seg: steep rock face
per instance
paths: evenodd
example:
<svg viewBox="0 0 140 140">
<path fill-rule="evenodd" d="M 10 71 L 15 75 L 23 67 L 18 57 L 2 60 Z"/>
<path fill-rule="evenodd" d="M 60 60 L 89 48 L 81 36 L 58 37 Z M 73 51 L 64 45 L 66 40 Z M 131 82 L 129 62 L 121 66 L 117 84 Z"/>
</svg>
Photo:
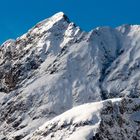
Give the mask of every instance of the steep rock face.
<svg viewBox="0 0 140 140">
<path fill-rule="evenodd" d="M 88 33 L 83 31 L 73 23 L 61 12 L 39 23 L 22 36 L 14 40 L 9 40 L 2 44 L 0 48 L 0 128 L 0 139 L 4 138 L 9 140 L 18 139 L 26 139 L 40 126 L 45 122 L 66 111 L 75 106 L 90 102 L 99 101 L 110 98 L 129 96 L 130 98 L 139 97 L 139 41 L 139 25 L 125 25 L 114 29 L 107 27 L 103 27 L 97 28 Z"/>
<path fill-rule="evenodd" d="M 139 83 L 140 77 L 139 73 L 140 57 L 140 26 L 136 25 L 130 26 L 127 25 L 120 27 L 116 30 L 119 30 L 124 35 L 121 50 L 122 54 L 117 58 L 109 69 L 110 72 L 106 77 L 104 81 L 103 86 L 107 93 L 111 97 L 117 97 L 118 95 L 120 96 L 139 97 L 140 95 L 140 91 L 139 93 L 140 87 Z"/>
<path fill-rule="evenodd" d="M 1 64 L 1 74 L 2 72 L 1 78 L 3 78 L 1 84 L 1 91 L 9 92 L 10 91 L 16 88 L 22 82 L 27 78 L 31 77 L 35 69 L 39 67 L 41 63 L 45 61 L 47 57 L 51 56 L 51 55 L 55 57 L 66 44 L 71 40 L 72 36 L 76 35 L 78 33 L 79 29 L 78 28 L 72 29 L 74 28 L 74 24 L 69 22 L 67 18 L 63 13 L 58 13 L 52 17 L 40 23 L 39 23 L 25 34 L 17 39 L 18 40 L 9 40 L 2 44 L 0 52 L 1 52 L 0 62 Z M 74 31 L 69 35 L 69 30 L 70 30 Z M 9 77 L 10 75 L 11 79 L 7 77 Z M 18 77 L 15 79 L 13 78 Z"/>
</svg>

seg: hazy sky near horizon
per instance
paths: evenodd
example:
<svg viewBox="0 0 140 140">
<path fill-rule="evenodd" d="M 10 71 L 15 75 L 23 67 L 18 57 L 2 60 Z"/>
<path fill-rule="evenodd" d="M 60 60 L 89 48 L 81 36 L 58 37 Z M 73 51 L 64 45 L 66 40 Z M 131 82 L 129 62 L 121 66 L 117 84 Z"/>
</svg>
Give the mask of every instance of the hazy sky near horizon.
<svg viewBox="0 0 140 140">
<path fill-rule="evenodd" d="M 74 22 L 84 30 L 88 31 L 98 26 L 110 26 L 115 27 L 124 24 L 140 24 L 140 17 L 139 10 L 140 0 L 19 0 L 1 0 L 0 3 L 1 6 L 0 11 L 0 44 L 6 40 L 11 38 L 15 38 L 23 34 L 24 33 L 38 22 L 46 18 L 51 16 L 56 13 L 62 11 L 70 18 L 70 20 Z"/>
</svg>

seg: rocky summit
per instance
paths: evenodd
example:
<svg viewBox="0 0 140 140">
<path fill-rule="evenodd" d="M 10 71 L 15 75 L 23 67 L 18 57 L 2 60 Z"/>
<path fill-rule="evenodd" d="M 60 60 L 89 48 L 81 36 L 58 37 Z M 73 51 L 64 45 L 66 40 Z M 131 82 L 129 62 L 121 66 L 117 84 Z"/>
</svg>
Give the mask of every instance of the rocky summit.
<svg viewBox="0 0 140 140">
<path fill-rule="evenodd" d="M 15 40 L 13 39 L 9 39 L 0 46 L 0 140 L 140 140 L 140 56 L 140 25 L 123 25 L 115 28 L 107 27 L 98 27 L 88 32 L 84 31 L 73 23 L 69 19 L 63 12 L 59 12 L 51 17 L 37 24 L 25 34 Z"/>
</svg>

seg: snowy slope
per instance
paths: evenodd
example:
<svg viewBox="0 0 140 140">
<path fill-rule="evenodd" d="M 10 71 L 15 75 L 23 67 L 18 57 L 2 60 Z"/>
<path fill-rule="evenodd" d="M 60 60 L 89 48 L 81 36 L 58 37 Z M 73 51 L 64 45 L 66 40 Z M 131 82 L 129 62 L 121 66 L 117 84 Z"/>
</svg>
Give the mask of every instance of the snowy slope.
<svg viewBox="0 0 140 140">
<path fill-rule="evenodd" d="M 111 98 L 116 98 L 128 96 L 130 98 L 139 98 L 140 88 L 139 82 L 140 78 L 139 66 L 140 30 L 140 26 L 136 25 L 124 25 L 114 29 L 109 27 L 99 27 L 89 32 L 86 32 L 82 30 L 68 19 L 64 13 L 60 12 L 49 18 L 39 23 L 22 36 L 14 40 L 11 39 L 2 44 L 0 48 L 0 128 L 0 139 L 4 138 L 9 140 L 26 139 L 39 127 L 47 121 L 76 106 L 86 103 L 90 103 L 96 101 L 100 101 Z"/>
<path fill-rule="evenodd" d="M 90 103 L 76 107 L 51 120 L 46 123 L 42 126 L 31 136 L 31 140 L 51 140 L 49 139 L 56 140 L 96 140 L 94 139 L 101 140 L 129 140 L 140 139 L 140 125 L 139 127 L 140 119 L 140 109 L 137 108 L 140 106 L 140 100 L 136 99 L 131 99 L 127 98 L 122 99 L 116 98 L 117 99 L 108 100 L 101 102 L 94 103 Z"/>
<path fill-rule="evenodd" d="M 84 140 L 84 134 L 85 136 L 87 135 L 91 133 L 93 135 L 92 133 L 96 130 L 98 126 L 100 121 L 100 117 L 99 112 L 103 106 L 103 104 L 101 103 L 91 103 L 83 105 L 74 108 L 49 121 L 39 128 L 39 130 L 33 134 L 32 139 L 39 139 L 37 138 L 46 139 L 66 139 L 70 135 L 68 134 L 73 134 L 69 137 L 73 137 L 73 139 L 80 139 L 82 140 L 82 137 Z M 76 128 L 78 132 L 75 132 Z M 82 131 L 84 132 L 85 130 L 85 133 L 82 133 Z M 72 136 L 75 135 L 76 137 Z M 87 132 L 88 134 L 86 134 Z"/>
<path fill-rule="evenodd" d="M 110 72 L 109 73 L 106 77 L 103 85 L 104 87 L 104 88 L 109 95 L 111 97 L 124 96 L 135 97 L 139 97 L 140 95 L 140 74 L 139 70 L 140 64 L 140 26 L 138 25 L 129 25 L 131 26 L 126 25 L 121 27 L 120 27 L 116 30 L 119 30 L 124 35 L 123 40 L 122 49 L 121 47 L 122 54 L 117 58 L 109 69 Z"/>
</svg>

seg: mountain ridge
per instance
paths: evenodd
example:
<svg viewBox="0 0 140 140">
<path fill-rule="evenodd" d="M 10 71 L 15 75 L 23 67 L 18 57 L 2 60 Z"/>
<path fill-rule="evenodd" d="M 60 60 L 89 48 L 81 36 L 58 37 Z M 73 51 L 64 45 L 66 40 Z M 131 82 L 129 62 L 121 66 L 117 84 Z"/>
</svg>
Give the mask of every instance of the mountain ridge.
<svg viewBox="0 0 140 140">
<path fill-rule="evenodd" d="M 82 30 L 67 18 L 63 12 L 59 12 L 53 16 L 37 24 L 26 33 L 15 40 L 9 40 L 2 44 L 0 48 L 0 95 L 1 93 L 0 102 L 0 134 L 1 138 L 11 140 L 23 139 L 27 140 L 33 132 L 46 122 L 74 107 L 87 103 L 91 104 L 96 101 L 101 102 L 103 100 L 115 98 L 137 98 L 139 101 L 140 87 L 139 83 L 140 79 L 139 67 L 140 65 L 140 26 L 136 25 L 124 25 L 116 28 L 104 27 L 99 27 L 89 32 L 86 32 Z M 105 116 L 101 114 L 101 121 Z M 131 101 L 135 104 L 140 104 L 133 101 Z M 57 136 L 51 139 L 57 139 Z M 113 109 L 116 114 L 116 111 L 114 107 Z M 70 137 L 69 133 L 66 137 Z M 140 107 L 136 110 L 139 111 Z M 135 113 L 135 109 L 132 113 Z M 61 139 L 66 139 L 62 137 Z"/>
</svg>

